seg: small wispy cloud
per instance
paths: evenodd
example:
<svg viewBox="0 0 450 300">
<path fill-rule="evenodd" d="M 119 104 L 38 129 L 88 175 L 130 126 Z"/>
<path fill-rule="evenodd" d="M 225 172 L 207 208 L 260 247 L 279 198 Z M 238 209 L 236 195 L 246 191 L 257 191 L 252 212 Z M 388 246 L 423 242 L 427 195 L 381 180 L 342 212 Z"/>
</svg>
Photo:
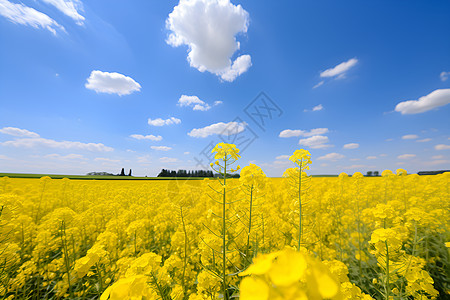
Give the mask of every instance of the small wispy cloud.
<svg viewBox="0 0 450 300">
<path fill-rule="evenodd" d="M 159 136 L 151 135 L 145 135 L 137 134 L 133 134 L 129 137 L 139 140 L 147 140 L 156 141 L 160 141 L 162 140 L 162 136 L 158 135 Z"/>
<path fill-rule="evenodd" d="M 168 151 L 172 149 L 171 147 L 165 146 L 151 146 L 151 149 L 159 151 Z"/>
<path fill-rule="evenodd" d="M 349 144 L 345 144 L 343 147 L 343 149 L 354 149 L 359 148 L 359 144 L 357 143 L 347 143 Z"/>
</svg>

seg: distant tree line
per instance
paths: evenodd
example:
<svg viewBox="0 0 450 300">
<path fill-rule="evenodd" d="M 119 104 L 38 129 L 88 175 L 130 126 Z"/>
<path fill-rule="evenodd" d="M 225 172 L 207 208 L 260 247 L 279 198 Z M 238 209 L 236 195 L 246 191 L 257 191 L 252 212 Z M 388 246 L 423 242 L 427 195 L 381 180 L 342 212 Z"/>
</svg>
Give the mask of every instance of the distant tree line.
<svg viewBox="0 0 450 300">
<path fill-rule="evenodd" d="M 441 174 L 446 172 L 450 172 L 450 170 L 438 170 L 436 171 L 420 171 L 416 174 L 421 175 L 434 175 Z"/>
<path fill-rule="evenodd" d="M 89 176 L 132 176 L 132 171 L 130 168 L 128 175 L 125 175 L 125 170 L 126 169 L 122 168 L 121 172 L 117 174 L 107 173 L 109 172 L 90 172 L 86 174 Z"/>
<path fill-rule="evenodd" d="M 184 170 L 179 170 L 175 171 L 175 170 L 162 169 L 160 173 L 156 176 L 159 177 L 211 177 L 220 177 L 222 176 L 209 170 L 188 170 L 190 171 Z M 240 178 L 239 174 L 230 174 L 226 177 L 231 178 Z"/>
<path fill-rule="evenodd" d="M 213 172 L 208 170 L 192 170 L 187 171 L 182 169 L 175 171 L 174 170 L 162 169 L 160 173 L 156 176 L 159 177 L 215 177 Z"/>
</svg>

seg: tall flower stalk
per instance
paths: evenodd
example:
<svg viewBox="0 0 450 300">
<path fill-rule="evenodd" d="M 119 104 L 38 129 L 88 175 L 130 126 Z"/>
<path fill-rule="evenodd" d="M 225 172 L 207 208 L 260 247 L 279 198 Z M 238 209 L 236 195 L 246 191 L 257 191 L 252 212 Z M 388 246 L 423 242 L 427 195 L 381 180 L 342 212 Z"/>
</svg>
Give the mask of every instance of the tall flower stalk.
<svg viewBox="0 0 450 300">
<path fill-rule="evenodd" d="M 228 227 L 227 216 L 227 205 L 231 204 L 227 201 L 227 178 L 232 173 L 240 169 L 239 164 L 234 170 L 232 167 L 240 157 L 238 148 L 234 144 L 218 143 L 210 153 L 215 153 L 214 158 L 216 163 L 211 163 L 211 168 L 218 173 L 220 176 L 218 180 L 222 188 L 221 191 L 216 191 L 221 197 L 220 205 L 222 209 L 221 216 L 222 222 L 221 231 L 219 235 L 222 240 L 222 249 L 221 253 L 222 263 L 222 269 L 219 275 L 222 281 L 222 285 L 223 299 L 229 299 L 227 277 L 227 247 L 228 243 L 227 236 Z"/>
</svg>

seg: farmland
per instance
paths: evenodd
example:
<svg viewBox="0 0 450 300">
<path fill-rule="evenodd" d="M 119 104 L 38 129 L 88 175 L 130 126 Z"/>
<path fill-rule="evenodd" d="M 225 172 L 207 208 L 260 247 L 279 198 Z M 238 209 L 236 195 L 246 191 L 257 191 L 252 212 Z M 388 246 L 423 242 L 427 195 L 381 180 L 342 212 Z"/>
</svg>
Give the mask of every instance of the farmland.
<svg viewBox="0 0 450 300">
<path fill-rule="evenodd" d="M 308 151 L 298 150 L 290 157 L 292 168 L 287 169 L 282 178 L 267 178 L 261 168 L 252 164 L 242 168 L 238 166 L 239 152 L 232 144 L 216 145 L 214 170 L 225 175 L 224 179 L 186 180 L 100 180 L 52 179 L 47 176 L 37 179 L 4 177 L 0 179 L 1 234 L 0 247 L 0 297 L 8 299 L 210 299 L 239 297 L 244 299 L 447 299 L 449 291 L 449 252 L 450 230 L 449 173 L 432 176 L 408 175 L 405 170 L 384 171 L 381 177 L 368 178 L 357 172 L 351 177 L 342 172 L 338 177 L 309 177 L 307 172 L 311 159 Z M 226 175 L 240 171 L 241 179 L 227 179 Z"/>
</svg>

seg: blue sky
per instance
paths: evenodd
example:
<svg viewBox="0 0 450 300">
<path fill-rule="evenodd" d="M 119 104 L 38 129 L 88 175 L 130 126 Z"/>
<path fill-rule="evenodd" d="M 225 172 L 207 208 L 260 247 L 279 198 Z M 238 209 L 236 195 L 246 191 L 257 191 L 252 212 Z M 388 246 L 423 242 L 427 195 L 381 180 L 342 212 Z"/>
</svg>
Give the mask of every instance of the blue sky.
<svg viewBox="0 0 450 300">
<path fill-rule="evenodd" d="M 278 2 L 211 0 L 170 1 L 0 0 L 0 172 L 83 174 L 93 171 L 119 172 L 122 167 L 133 170 L 134 175 L 155 176 L 161 169 L 198 169 L 208 164 L 207 150 L 210 144 L 224 140 L 235 141 L 243 150 L 240 166 L 256 163 L 270 176 L 281 176 L 285 169 L 294 165 L 287 158 L 296 149 L 304 148 L 312 153 L 311 175 L 403 168 L 410 172 L 422 170 L 450 169 L 450 100 L 450 3 L 446 1 L 290 1 Z M 266 101 L 266 107 L 277 107 L 263 122 L 252 114 L 258 106 L 261 113 L 267 112 L 260 101 Z M 270 99 L 258 97 L 262 91 Z"/>
</svg>

